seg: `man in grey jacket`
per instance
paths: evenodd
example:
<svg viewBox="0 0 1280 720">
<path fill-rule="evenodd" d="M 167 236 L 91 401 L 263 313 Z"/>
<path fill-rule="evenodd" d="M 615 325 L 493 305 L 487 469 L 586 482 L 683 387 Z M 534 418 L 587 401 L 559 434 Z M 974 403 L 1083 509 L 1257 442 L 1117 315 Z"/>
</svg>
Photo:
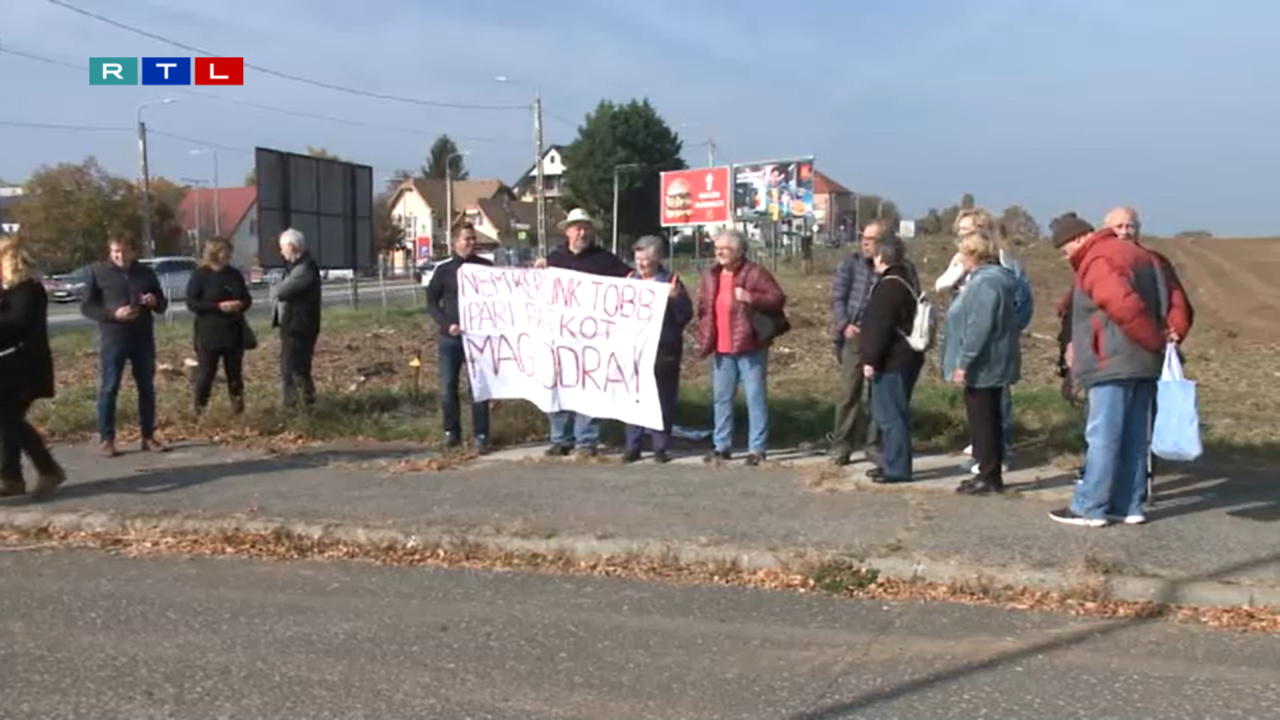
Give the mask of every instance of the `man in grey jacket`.
<svg viewBox="0 0 1280 720">
<path fill-rule="evenodd" d="M 285 263 L 286 275 L 273 289 L 273 328 L 278 328 L 281 345 L 280 362 L 283 404 L 286 408 L 296 406 L 300 391 L 303 404 L 309 407 L 315 403 L 315 388 L 312 376 L 312 361 L 320 329 L 322 287 L 318 265 L 306 249 L 304 235 L 291 227 L 282 233 L 279 240 L 280 251 Z"/>
<path fill-rule="evenodd" d="M 868 449 L 874 448 L 877 438 L 876 430 L 869 420 L 864 397 L 865 382 L 857 341 L 863 313 L 878 278 L 872 264 L 872 257 L 876 243 L 891 233 L 888 221 L 876 220 L 863 227 L 860 251 L 850 254 L 838 267 L 832 282 L 831 305 L 834 338 L 841 365 L 841 391 L 836 407 L 833 430 L 828 436 L 830 443 L 829 459 L 832 465 L 842 466 L 848 464 L 858 442 Z M 908 280 L 915 292 L 919 293 L 919 282 L 915 266 L 907 259 L 905 268 Z"/>
</svg>

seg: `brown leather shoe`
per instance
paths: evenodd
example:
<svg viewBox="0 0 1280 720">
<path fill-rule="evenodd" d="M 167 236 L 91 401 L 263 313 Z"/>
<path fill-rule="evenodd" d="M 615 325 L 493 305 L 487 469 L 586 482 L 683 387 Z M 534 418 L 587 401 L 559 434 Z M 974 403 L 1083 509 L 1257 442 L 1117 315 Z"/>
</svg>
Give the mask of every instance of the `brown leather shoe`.
<svg viewBox="0 0 1280 720">
<path fill-rule="evenodd" d="M 33 492 L 33 496 L 38 499 L 48 498 L 67 478 L 65 472 L 61 467 L 57 467 L 46 472 L 40 474 L 35 488 Z"/>
<path fill-rule="evenodd" d="M 26 493 L 26 488 L 25 481 L 21 478 L 6 478 L 0 481 L 0 497 L 11 497 L 20 496 Z"/>
<path fill-rule="evenodd" d="M 116 457 L 120 454 L 113 441 L 107 441 L 100 444 L 100 451 L 105 457 L 110 458 Z"/>
<path fill-rule="evenodd" d="M 140 446 L 141 452 L 155 452 L 162 453 L 170 450 L 169 445 L 156 437 L 142 439 Z"/>
</svg>

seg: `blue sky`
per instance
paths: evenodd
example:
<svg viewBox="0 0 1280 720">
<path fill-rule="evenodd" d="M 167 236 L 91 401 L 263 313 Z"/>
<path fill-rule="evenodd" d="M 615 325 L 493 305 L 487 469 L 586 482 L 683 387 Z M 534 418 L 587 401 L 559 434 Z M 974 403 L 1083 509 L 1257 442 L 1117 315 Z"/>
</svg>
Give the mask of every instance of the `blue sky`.
<svg viewBox="0 0 1280 720">
<path fill-rule="evenodd" d="M 1220 235 L 1280 234 L 1280 202 L 1276 201 L 1280 116 L 1280 3 L 1244 0 L 900 0 L 894 3 L 817 0 L 792 4 L 751 0 L 621 0 L 355 3 L 348 0 L 68 0 L 82 7 L 149 31 L 282 71 L 382 93 L 474 104 L 524 105 L 542 88 L 548 142 L 569 142 L 581 118 L 600 100 L 648 96 L 683 138 L 690 163 L 705 164 L 704 138 L 714 137 L 720 163 L 813 154 L 821 170 L 854 190 L 887 195 L 913 216 L 953 203 L 966 191 L 994 209 L 1022 203 L 1045 225 L 1051 215 L 1071 208 L 1095 219 L 1115 203 L 1139 206 L 1150 233 L 1207 228 Z M 512 181 L 533 162 L 531 116 L 525 111 L 442 109 L 357 97 L 247 71 L 244 87 L 192 88 L 225 100 L 153 87 L 89 86 L 87 73 L 0 53 L 0 121 L 130 127 L 138 104 L 172 95 L 178 103 L 146 110 L 149 127 L 219 145 L 223 184 L 237 184 L 251 164 L 254 145 L 301 151 L 309 143 L 374 166 L 376 178 L 420 165 L 434 136 L 446 131 L 467 151 L 472 175 Z M 191 55 L 38 0 L 0 0 L 0 46 L 85 66 L 91 56 Z M 80 160 L 91 153 L 119 175 L 136 175 L 136 145 L 130 133 L 0 128 L 0 178 L 19 182 L 40 164 Z M 190 142 L 156 134 L 151 142 L 151 171 L 171 177 L 211 177 L 211 161 Z M 377 125 L 358 126 L 232 104 L 226 100 L 246 101 Z"/>
</svg>

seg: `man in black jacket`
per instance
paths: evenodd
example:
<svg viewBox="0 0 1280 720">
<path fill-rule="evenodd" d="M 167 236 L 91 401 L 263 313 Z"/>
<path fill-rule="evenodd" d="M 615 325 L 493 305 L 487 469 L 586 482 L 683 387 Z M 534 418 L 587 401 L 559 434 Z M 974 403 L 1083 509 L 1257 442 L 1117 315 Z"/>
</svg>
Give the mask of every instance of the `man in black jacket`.
<svg viewBox="0 0 1280 720">
<path fill-rule="evenodd" d="M 472 223 L 464 223 L 455 228 L 453 235 L 453 252 L 449 259 L 437 265 L 426 289 L 426 309 L 438 326 L 437 344 L 441 401 L 446 447 L 455 448 L 461 445 L 461 424 L 459 394 L 460 375 L 466 361 L 460 324 L 458 295 L 457 272 L 462 265 L 468 263 L 491 266 L 492 262 L 475 254 L 476 232 Z M 477 453 L 484 454 L 488 452 L 489 410 L 487 401 L 472 401 L 473 444 Z"/>
<path fill-rule="evenodd" d="M 285 278 L 273 288 L 274 300 L 272 326 L 279 329 L 281 348 L 280 361 L 283 405 L 287 408 L 296 406 L 300 391 L 304 405 L 309 407 L 315 404 L 315 388 L 312 376 L 312 361 L 320 329 L 322 293 L 321 280 L 318 265 L 306 249 L 304 236 L 300 231 L 290 228 L 281 233 L 279 240 L 280 251 L 285 263 Z"/>
<path fill-rule="evenodd" d="M 156 357 L 154 330 L 154 316 L 167 310 L 168 301 L 155 273 L 150 267 L 137 261 L 136 247 L 131 238 L 116 234 L 108 241 L 109 261 L 94 263 L 88 276 L 81 308 L 84 316 L 99 323 L 100 383 L 97 404 L 97 421 L 102 453 L 109 458 L 118 455 L 115 424 L 118 393 L 126 363 L 130 366 L 138 397 L 138 409 L 142 451 L 164 451 L 168 447 L 156 437 L 155 383 Z"/>
<path fill-rule="evenodd" d="M 559 268 L 608 277 L 625 278 L 632 272 L 632 268 L 617 256 L 595 242 L 595 222 L 583 209 L 573 209 L 558 226 L 565 231 L 567 242 L 551 252 L 545 260 L 539 260 L 535 266 Z M 551 446 L 547 451 L 548 456 L 565 456 L 573 452 L 586 458 L 597 454 L 600 430 L 596 420 L 584 414 L 566 410 L 550 413 Z"/>
<path fill-rule="evenodd" d="M 906 265 L 906 246 L 899 238 L 887 236 L 876 240 L 872 255 L 875 271 L 880 277 L 868 299 L 857 338 L 864 375 L 870 380 L 872 418 L 881 433 L 882 445 L 878 467 L 867 473 L 874 482 L 898 482 L 911 480 L 912 467 L 910 398 L 923 364 L 923 354 L 913 349 L 907 339 L 915 319 L 919 291 Z"/>
</svg>

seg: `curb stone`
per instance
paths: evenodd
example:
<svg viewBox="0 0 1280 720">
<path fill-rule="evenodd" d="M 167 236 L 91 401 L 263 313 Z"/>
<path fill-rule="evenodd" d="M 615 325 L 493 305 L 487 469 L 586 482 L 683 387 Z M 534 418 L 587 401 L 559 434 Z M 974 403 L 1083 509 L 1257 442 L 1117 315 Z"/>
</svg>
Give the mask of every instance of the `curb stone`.
<svg viewBox="0 0 1280 720">
<path fill-rule="evenodd" d="M 799 562 L 845 557 L 895 580 L 947 583 L 970 581 L 1001 587 L 1007 586 L 1065 592 L 1098 580 L 1106 596 L 1116 600 L 1205 607 L 1280 607 L 1280 587 L 1259 587 L 1210 580 L 1178 579 L 1128 575 L 1100 575 L 1051 569 L 982 567 L 958 561 L 896 556 L 861 557 L 854 554 L 797 549 L 786 552 L 719 544 L 714 545 L 644 539 L 600 538 L 589 536 L 519 537 L 461 528 L 438 528 L 418 533 L 368 525 L 291 521 L 279 518 L 253 518 L 241 516 L 128 515 L 104 512 L 45 512 L 30 509 L 0 508 L 0 528 L 31 531 L 44 529 L 68 532 L 173 532 L 200 535 L 239 532 L 267 534 L 284 533 L 319 540 L 330 540 L 368 547 L 471 544 L 495 551 L 553 554 L 565 553 L 584 559 L 611 556 L 635 556 L 659 559 L 674 559 L 683 563 L 732 563 L 745 570 L 794 568 Z"/>
</svg>

